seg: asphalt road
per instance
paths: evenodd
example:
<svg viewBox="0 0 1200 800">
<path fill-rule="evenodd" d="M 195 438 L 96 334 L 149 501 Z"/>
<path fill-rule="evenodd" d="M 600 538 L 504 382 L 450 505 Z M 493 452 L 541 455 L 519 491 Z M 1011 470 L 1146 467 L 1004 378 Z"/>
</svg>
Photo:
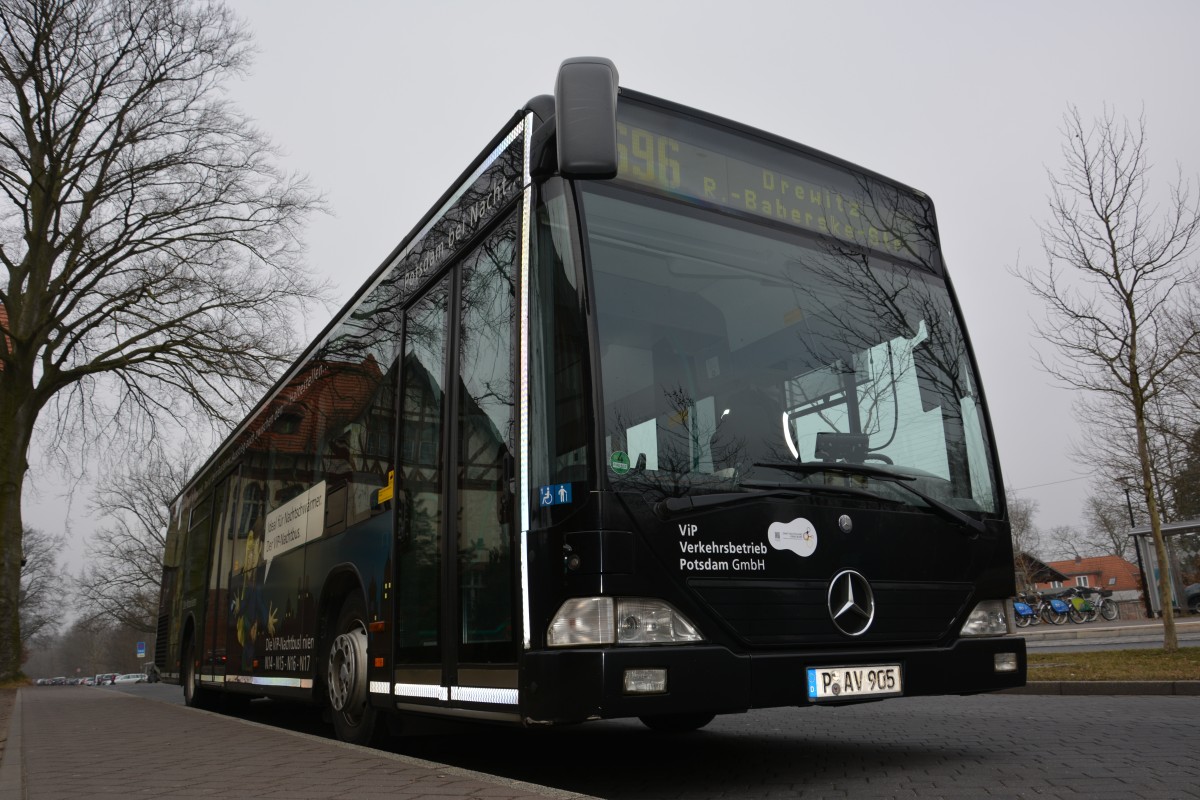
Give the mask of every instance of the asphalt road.
<svg viewBox="0 0 1200 800">
<path fill-rule="evenodd" d="M 843 708 L 774 709 L 719 718 L 701 732 L 674 736 L 652 733 L 635 721 L 602 722 L 550 730 L 524 730 L 461 724 L 440 724 L 391 741 L 389 750 L 429 760 L 613 800 L 665 800 L 669 798 L 1089 798 L 1200 798 L 1200 761 L 1195 756 L 1200 697 L 1073 697 L 998 695 L 960 698 L 906 698 Z M 246 718 L 321 733 L 327 730 L 313 715 L 276 703 L 256 701 Z M 179 687 L 138 685 L 119 689 L 178 702 Z"/>
<path fill-rule="evenodd" d="M 1200 798 L 1200 765 L 1195 758 L 1195 738 L 1200 712 L 1200 698 L 1060 698 L 1009 695 L 967 698 L 909 698 L 847 708 L 777 709 L 721 718 L 699 733 L 675 737 L 652 734 L 636 722 L 597 723 L 564 730 L 505 733 L 489 729 L 401 740 L 401 752 L 485 772 L 618 800 L 677 798 L 895 798 L 1053 797 L 1058 798 Z"/>
</svg>

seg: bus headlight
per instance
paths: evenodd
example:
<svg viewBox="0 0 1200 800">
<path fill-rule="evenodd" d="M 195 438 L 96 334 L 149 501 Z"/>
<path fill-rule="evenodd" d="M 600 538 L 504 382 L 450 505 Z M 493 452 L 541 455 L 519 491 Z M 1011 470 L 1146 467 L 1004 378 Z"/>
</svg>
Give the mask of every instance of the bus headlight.
<svg viewBox="0 0 1200 800">
<path fill-rule="evenodd" d="M 548 629 L 547 642 L 549 646 L 580 646 L 604 644 L 610 644 L 614 641 L 613 604 L 612 598 L 605 597 L 572 598 L 564 602 L 552 620 Z"/>
<path fill-rule="evenodd" d="M 660 600 L 641 598 L 617 598 L 616 606 L 617 634 L 618 644 L 639 644 L 682 643 L 703 641 L 703 637 L 692 623 L 669 604 Z"/>
<path fill-rule="evenodd" d="M 547 634 L 547 644 L 552 647 L 562 647 L 613 644 L 643 645 L 648 644 L 673 644 L 705 641 L 704 637 L 686 617 L 665 601 L 649 598 L 625 598 L 589 597 L 566 600 L 551 621 Z"/>
<path fill-rule="evenodd" d="M 1007 619 L 1006 604 L 1004 600 L 986 600 L 977 604 L 963 625 L 960 633 L 962 637 L 1006 635 L 1009 631 Z"/>
</svg>

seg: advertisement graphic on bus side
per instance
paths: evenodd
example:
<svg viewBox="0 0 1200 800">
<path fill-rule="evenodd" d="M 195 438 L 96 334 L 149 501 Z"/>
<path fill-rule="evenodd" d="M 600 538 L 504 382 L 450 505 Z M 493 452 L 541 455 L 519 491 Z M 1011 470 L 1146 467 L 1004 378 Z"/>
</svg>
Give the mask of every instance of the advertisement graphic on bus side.
<svg viewBox="0 0 1200 800">
<path fill-rule="evenodd" d="M 263 557 L 268 562 L 275 557 L 320 537 L 324 529 L 324 512 L 323 503 L 326 492 L 326 482 L 322 481 L 266 516 Z"/>
</svg>

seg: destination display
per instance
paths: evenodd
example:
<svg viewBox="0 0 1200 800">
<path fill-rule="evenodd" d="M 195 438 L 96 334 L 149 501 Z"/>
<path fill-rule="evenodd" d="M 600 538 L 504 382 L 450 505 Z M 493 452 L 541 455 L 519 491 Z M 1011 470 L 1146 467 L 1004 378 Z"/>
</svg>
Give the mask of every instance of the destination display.
<svg viewBox="0 0 1200 800">
<path fill-rule="evenodd" d="M 934 224 L 930 205 L 923 197 L 788 150 L 625 102 L 619 107 L 617 179 L 676 199 L 771 219 L 782 224 L 822 234 L 933 267 Z"/>
</svg>

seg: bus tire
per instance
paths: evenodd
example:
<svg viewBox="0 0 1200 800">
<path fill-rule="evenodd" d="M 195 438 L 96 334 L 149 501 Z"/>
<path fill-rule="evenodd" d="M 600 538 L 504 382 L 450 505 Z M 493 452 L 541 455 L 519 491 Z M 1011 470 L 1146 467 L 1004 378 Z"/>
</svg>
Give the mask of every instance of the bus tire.
<svg viewBox="0 0 1200 800">
<path fill-rule="evenodd" d="M 192 708 L 209 709 L 211 705 L 211 692 L 200 685 L 196 665 L 196 650 L 194 639 L 189 635 L 183 648 L 182 671 L 181 681 L 184 695 L 185 705 Z"/>
<path fill-rule="evenodd" d="M 683 733 L 698 730 L 707 725 L 715 718 L 715 714 L 699 712 L 683 713 L 641 716 L 639 720 L 651 730 L 667 733 Z"/>
<path fill-rule="evenodd" d="M 376 709 L 370 704 L 367 681 L 367 626 L 365 608 L 356 589 L 344 601 L 332 632 L 325 672 L 325 679 L 333 725 L 338 739 L 351 744 L 367 745 L 375 741 L 378 729 L 379 716 Z"/>
</svg>

